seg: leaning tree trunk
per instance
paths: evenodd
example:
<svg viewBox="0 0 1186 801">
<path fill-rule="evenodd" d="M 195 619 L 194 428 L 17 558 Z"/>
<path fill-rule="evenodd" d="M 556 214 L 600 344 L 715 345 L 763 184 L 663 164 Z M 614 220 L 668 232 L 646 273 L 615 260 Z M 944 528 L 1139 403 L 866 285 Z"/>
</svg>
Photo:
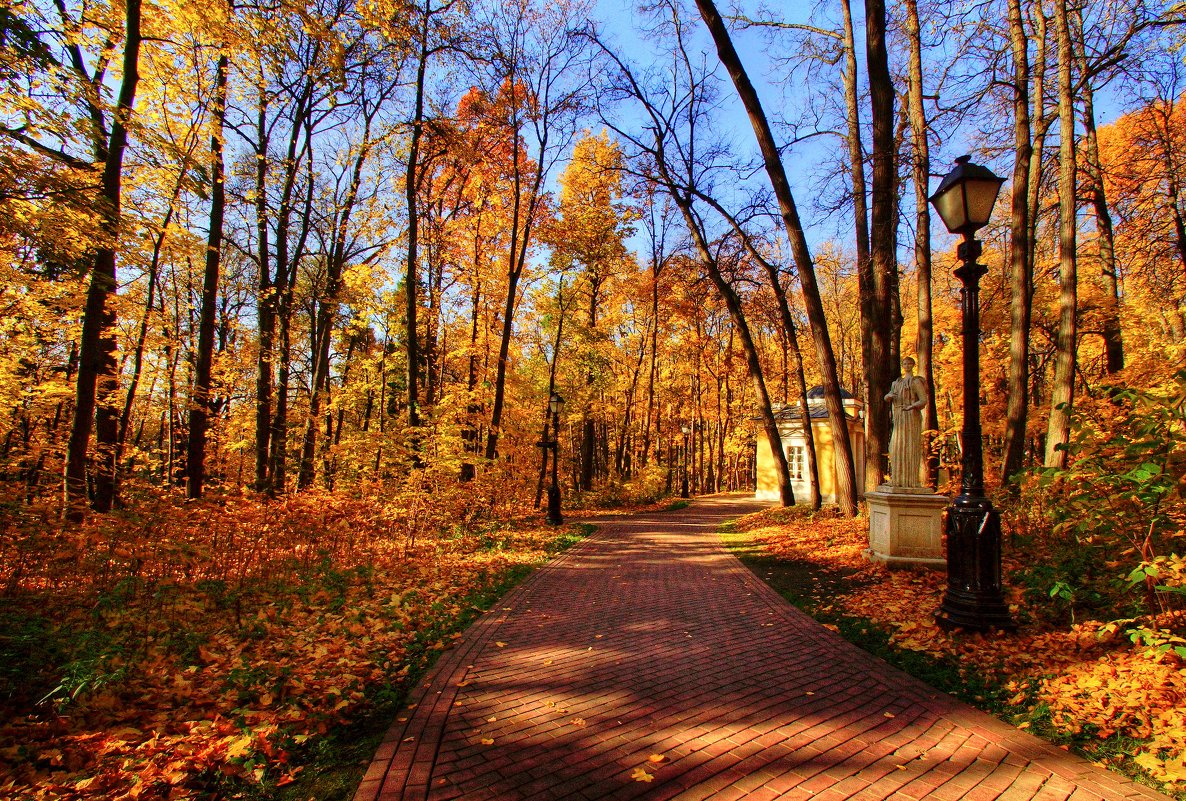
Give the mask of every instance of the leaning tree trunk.
<svg viewBox="0 0 1186 801">
<path fill-rule="evenodd" d="M 1065 467 L 1067 463 L 1066 445 L 1069 441 L 1071 410 L 1074 399 L 1074 384 L 1076 363 L 1077 307 L 1076 218 L 1076 159 L 1074 135 L 1075 123 L 1072 77 L 1072 49 L 1066 0 L 1054 0 L 1057 31 L 1060 132 L 1059 206 L 1060 214 L 1060 262 L 1059 323 L 1056 338 L 1055 374 L 1051 395 L 1051 408 L 1046 445 L 1045 464 L 1049 467 Z"/>
<path fill-rule="evenodd" d="M 762 423 L 775 463 L 780 499 L 784 507 L 794 506 L 795 500 L 780 432 L 773 411 L 764 379 L 759 356 L 749 328 L 739 296 L 722 274 L 719 266 L 686 199 L 675 196 L 693 238 L 702 263 L 729 312 L 735 329 L 741 341 L 751 379 L 755 389 Z"/>
<path fill-rule="evenodd" d="M 792 256 L 798 268 L 803 295 L 821 372 L 833 439 L 836 465 L 837 500 L 843 515 L 856 516 L 858 493 L 850 438 L 837 375 L 836 363 L 811 255 L 777 145 L 760 100 L 733 45 L 727 29 L 712 0 L 696 0 L 698 9 L 712 36 L 720 59 L 728 71 L 749 116 L 791 245 Z"/>
<path fill-rule="evenodd" d="M 702 197 L 720 214 L 725 217 L 738 235 L 752 258 L 762 266 L 775 297 L 784 336 L 794 364 L 800 407 L 800 420 L 804 433 L 810 492 L 809 502 L 812 509 L 818 510 L 822 504 L 815 440 L 810 415 L 803 358 L 798 336 L 798 328 L 793 315 L 789 298 L 780 280 L 778 267 L 762 254 L 736 219 L 721 205 L 707 196 Z M 787 391 L 784 377 L 784 401 Z"/>
</svg>

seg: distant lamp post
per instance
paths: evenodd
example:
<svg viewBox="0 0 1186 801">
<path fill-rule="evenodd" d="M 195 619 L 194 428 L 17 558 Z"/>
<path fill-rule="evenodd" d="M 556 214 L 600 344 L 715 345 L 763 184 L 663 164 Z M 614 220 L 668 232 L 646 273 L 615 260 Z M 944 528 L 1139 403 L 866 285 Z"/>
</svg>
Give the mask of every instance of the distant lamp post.
<svg viewBox="0 0 1186 801">
<path fill-rule="evenodd" d="M 546 522 L 555 525 L 559 525 L 564 523 L 561 507 L 561 498 L 558 480 L 558 453 L 560 416 L 565 400 L 557 393 L 552 393 L 548 402 L 548 408 L 552 421 L 553 435 L 547 445 L 552 451 L 551 480 L 547 492 L 547 503 Z"/>
<path fill-rule="evenodd" d="M 962 462 L 961 492 L 947 509 L 947 587 L 935 620 L 945 629 L 960 627 L 982 631 L 1016 628 L 1002 594 L 1000 518 L 984 491 L 982 433 L 980 420 L 979 317 L 979 281 L 988 269 L 977 261 L 983 249 L 974 234 L 987 224 L 1003 180 L 984 167 L 971 163 L 969 155 L 957 158 L 955 168 L 944 177 L 930 201 L 950 232 L 964 236 L 957 252 L 961 265 L 953 272 L 962 285 L 963 395 Z"/>
<path fill-rule="evenodd" d="M 682 455 L 682 463 L 681 498 L 689 498 L 689 467 L 688 463 L 689 457 L 689 436 L 691 429 L 686 425 L 682 425 L 681 430 L 683 437 L 681 445 Z"/>
</svg>

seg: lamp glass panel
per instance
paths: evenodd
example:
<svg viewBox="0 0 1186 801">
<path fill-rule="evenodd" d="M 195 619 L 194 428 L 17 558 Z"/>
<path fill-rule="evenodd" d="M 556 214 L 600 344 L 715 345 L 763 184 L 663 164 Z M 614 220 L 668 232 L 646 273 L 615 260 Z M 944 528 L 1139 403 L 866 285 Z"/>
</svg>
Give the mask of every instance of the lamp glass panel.
<svg viewBox="0 0 1186 801">
<path fill-rule="evenodd" d="M 998 180 L 988 179 L 970 179 L 965 182 L 967 201 L 967 221 L 979 227 L 986 225 L 990 218 L 1000 186 Z"/>
<path fill-rule="evenodd" d="M 933 198 L 932 202 L 945 225 L 950 232 L 957 232 L 967 224 L 967 217 L 963 195 L 963 188 L 961 184 L 954 184 L 941 194 Z"/>
</svg>

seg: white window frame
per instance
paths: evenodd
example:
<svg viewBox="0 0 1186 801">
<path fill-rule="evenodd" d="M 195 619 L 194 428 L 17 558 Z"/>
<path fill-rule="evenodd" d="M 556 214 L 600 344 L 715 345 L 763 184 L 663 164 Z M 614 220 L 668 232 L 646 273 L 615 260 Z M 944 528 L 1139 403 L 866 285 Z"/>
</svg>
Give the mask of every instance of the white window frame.
<svg viewBox="0 0 1186 801">
<path fill-rule="evenodd" d="M 799 444 L 792 444 L 787 446 L 786 451 L 789 478 L 793 480 L 803 481 L 806 470 L 806 446 Z"/>
</svg>

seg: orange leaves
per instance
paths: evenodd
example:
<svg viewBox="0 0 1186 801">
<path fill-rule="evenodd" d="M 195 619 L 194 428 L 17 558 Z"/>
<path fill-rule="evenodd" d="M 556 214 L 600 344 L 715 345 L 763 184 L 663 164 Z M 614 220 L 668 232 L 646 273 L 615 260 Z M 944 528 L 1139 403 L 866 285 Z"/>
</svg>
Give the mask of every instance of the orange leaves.
<svg viewBox="0 0 1186 801">
<path fill-rule="evenodd" d="M 497 553 L 483 547 L 480 537 L 421 528 L 417 552 L 406 556 L 398 537 L 386 536 L 368 516 L 374 505 L 369 499 L 326 498 L 318 505 L 297 499 L 265 507 L 249 499 L 228 503 L 229 513 L 195 504 L 184 514 L 202 523 L 186 532 L 179 516 L 168 516 L 152 528 L 115 534 L 138 537 L 140 553 L 159 556 L 179 547 L 157 541 L 179 535 L 198 548 L 203 535 L 222 549 L 212 566 L 239 578 L 197 585 L 174 579 L 168 585 L 169 606 L 161 607 L 151 592 L 137 591 L 102 609 L 106 634 L 134 637 L 138 647 L 101 664 L 126 668 L 119 679 L 97 688 L 83 687 L 75 701 L 61 708 L 21 706 L 0 710 L 0 785 L 13 784 L 0 792 L 68 799 L 192 797 L 216 775 L 219 782 L 261 784 L 265 790 L 294 781 L 293 751 L 369 710 L 374 688 L 406 685 L 432 650 L 447 647 L 449 626 L 475 608 L 468 596 L 497 587 L 507 569 L 538 563 L 560 531 L 504 525 Z M 145 558 L 142 571 L 160 576 L 172 571 L 174 562 Z M 189 568 L 200 575 L 213 567 L 203 559 Z M 74 589 L 80 598 L 93 583 L 88 579 Z M 232 520 L 235 507 L 247 511 L 242 521 Z M 49 597 L 59 604 L 71 598 L 64 592 Z M 307 550 L 315 543 L 326 548 L 320 555 Z"/>
<path fill-rule="evenodd" d="M 763 551 L 805 565 L 821 576 L 846 571 L 854 580 L 849 591 L 829 599 L 828 611 L 863 620 L 887 632 L 892 647 L 921 653 L 1000 684 L 1007 704 L 1020 716 L 1029 715 L 1034 708 L 1049 709 L 1050 722 L 1064 733 L 1097 740 L 1117 736 L 1137 741 L 1129 750 L 1136 764 L 1174 791 L 1186 790 L 1186 662 L 1174 649 L 1175 635 L 1163 629 L 1160 633 L 1139 629 L 1125 638 L 1119 624 L 1084 621 L 1063 629 L 1043 630 L 1031 623 L 1009 636 L 945 632 L 934 623 L 933 614 L 941 602 L 946 577 L 943 572 L 892 571 L 866 562 L 859 552 L 867 541 L 867 521 L 816 520 L 800 510 L 771 510 L 742 519 L 740 527 Z M 1174 557 L 1151 563 L 1167 586 L 1181 584 Z M 1020 727 L 1030 728 L 1031 720 L 1021 720 Z"/>
<path fill-rule="evenodd" d="M 631 779 L 637 782 L 649 783 L 654 781 L 655 777 L 643 767 L 637 767 L 632 772 L 630 776 Z"/>
<path fill-rule="evenodd" d="M 1139 651 L 1125 650 L 1107 654 L 1095 661 L 1072 664 L 1062 674 L 1042 680 L 1037 696 L 1050 707 L 1053 718 L 1059 727 L 1078 733 L 1090 726 L 1100 738 L 1117 734 L 1149 742 L 1135 761 L 1161 782 L 1186 789 L 1186 776 L 1181 762 L 1186 750 L 1186 675 L 1180 660 L 1173 657 L 1154 659 Z"/>
</svg>

